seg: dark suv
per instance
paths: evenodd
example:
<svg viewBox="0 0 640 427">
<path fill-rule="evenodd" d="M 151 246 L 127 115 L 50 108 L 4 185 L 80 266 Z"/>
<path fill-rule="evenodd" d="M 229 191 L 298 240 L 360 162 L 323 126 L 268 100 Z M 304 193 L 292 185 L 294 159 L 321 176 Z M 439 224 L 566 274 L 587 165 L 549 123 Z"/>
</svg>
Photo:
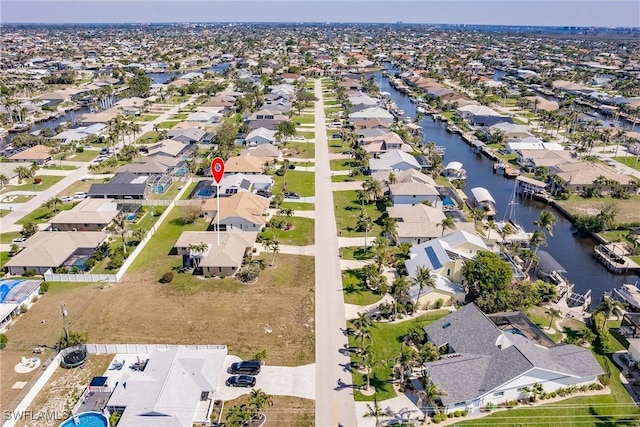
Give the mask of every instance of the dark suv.
<svg viewBox="0 0 640 427">
<path fill-rule="evenodd" d="M 261 363 L 258 361 L 244 361 L 240 362 L 232 363 L 229 370 L 230 373 L 235 374 L 256 375 L 260 373 L 261 369 Z"/>
</svg>

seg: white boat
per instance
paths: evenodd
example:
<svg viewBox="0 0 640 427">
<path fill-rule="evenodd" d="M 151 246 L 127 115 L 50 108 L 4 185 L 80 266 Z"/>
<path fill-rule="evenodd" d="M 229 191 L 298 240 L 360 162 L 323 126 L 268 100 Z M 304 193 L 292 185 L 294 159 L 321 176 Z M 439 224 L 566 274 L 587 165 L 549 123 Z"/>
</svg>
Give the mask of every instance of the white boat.
<svg viewBox="0 0 640 427">
<path fill-rule="evenodd" d="M 622 286 L 613 290 L 613 298 L 624 303 L 628 304 L 636 310 L 640 310 L 640 288 L 638 288 L 637 284 L 623 284 Z"/>
</svg>

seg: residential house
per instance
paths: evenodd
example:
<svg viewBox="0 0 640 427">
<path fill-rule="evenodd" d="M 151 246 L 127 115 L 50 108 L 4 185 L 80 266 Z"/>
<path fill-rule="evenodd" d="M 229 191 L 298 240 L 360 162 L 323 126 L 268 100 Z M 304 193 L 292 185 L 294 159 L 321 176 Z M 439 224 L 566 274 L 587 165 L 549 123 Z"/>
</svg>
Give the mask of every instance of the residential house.
<svg viewBox="0 0 640 427">
<path fill-rule="evenodd" d="M 409 243 L 416 245 L 437 238 L 442 237 L 444 234 L 453 232 L 453 230 L 443 229 L 442 222 L 446 217 L 442 210 L 437 208 L 421 204 L 414 205 L 396 205 L 387 207 L 388 216 L 396 221 L 396 235 L 398 243 Z"/>
<path fill-rule="evenodd" d="M 249 132 L 245 138 L 245 143 L 250 146 L 254 146 L 262 144 L 274 144 L 276 141 L 276 132 L 277 131 L 260 127 Z"/>
<path fill-rule="evenodd" d="M 426 286 L 421 291 L 418 284 L 413 281 L 409 289 L 409 298 L 413 304 L 423 308 L 431 308 L 464 303 L 466 296 L 466 292 L 463 286 L 448 279 L 438 274 L 432 273 L 434 281 L 434 287 Z"/>
<path fill-rule="evenodd" d="M 577 162 L 575 155 L 568 151 L 552 150 L 541 149 L 537 150 L 521 150 L 516 151 L 517 156 L 516 161 L 520 166 L 529 170 L 534 171 L 540 167 L 545 167 L 550 169 L 553 169 L 556 165 L 573 162 Z"/>
<path fill-rule="evenodd" d="M 389 189 L 390 199 L 394 205 L 413 205 L 420 204 L 427 202 L 434 207 L 439 206 L 440 195 L 435 186 L 427 183 L 415 182 L 397 182 L 389 185 Z"/>
<path fill-rule="evenodd" d="M 509 154 L 514 153 L 520 150 L 540 150 L 559 151 L 563 151 L 564 147 L 558 143 L 544 142 L 535 137 L 531 136 L 517 141 L 507 141 L 505 144 L 505 148 Z"/>
<path fill-rule="evenodd" d="M 102 135 L 107 128 L 107 125 L 103 123 L 95 123 L 88 126 L 83 126 L 73 129 L 69 129 L 55 135 L 51 139 L 60 141 L 62 144 L 66 144 L 83 141 L 87 138 L 91 136 L 97 136 Z"/>
<path fill-rule="evenodd" d="M 619 188 L 629 194 L 637 194 L 640 183 L 637 179 L 631 176 L 620 173 L 613 167 L 601 163 L 583 162 L 583 161 L 556 165 L 557 172 L 556 173 L 560 180 L 559 186 L 569 192 L 584 193 L 589 186 L 598 184 L 597 185 L 601 192 L 607 194 Z M 603 178 L 605 182 L 598 182 Z"/>
<path fill-rule="evenodd" d="M 116 173 L 130 173 L 134 175 L 141 176 L 166 175 L 171 174 L 179 165 L 183 163 L 182 159 L 160 154 L 156 154 L 154 155 L 142 157 L 133 163 L 129 163 L 122 166 L 116 170 Z"/>
<path fill-rule="evenodd" d="M 90 198 L 95 198 L 130 199 L 145 199 L 150 190 L 147 181 L 151 178 L 147 175 L 139 175 L 129 172 L 121 172 L 116 174 L 108 183 L 93 183 L 87 193 Z"/>
<path fill-rule="evenodd" d="M 51 148 L 43 145 L 35 145 L 24 150 L 20 151 L 9 158 L 10 161 L 28 163 L 35 163 L 39 165 L 44 165 L 52 160 Z"/>
<path fill-rule="evenodd" d="M 397 133 L 390 131 L 378 136 L 368 137 L 361 139 L 361 145 L 364 150 L 373 155 L 381 154 L 391 150 L 401 150 L 407 152 L 412 152 L 413 150 L 411 146 L 405 143 Z"/>
<path fill-rule="evenodd" d="M 445 392 L 440 398 L 446 413 L 464 409 L 475 415 L 487 406 L 530 397 L 528 390 L 538 383 L 547 394 L 564 387 L 587 385 L 596 382 L 598 376 L 605 373 L 589 349 L 569 344 L 554 344 L 539 328 L 520 313 L 503 313 L 487 316 L 474 304 L 469 304 L 424 327 L 428 340 L 444 352 L 437 361 L 425 363 L 426 372 L 430 380 Z"/>
<path fill-rule="evenodd" d="M 271 130 L 275 130 L 278 124 L 287 120 L 288 118 L 287 116 L 278 111 L 273 111 L 264 109 L 256 112 L 252 114 L 247 118 L 247 122 L 251 129 L 257 129 L 262 127 Z"/>
<path fill-rule="evenodd" d="M 179 141 L 185 144 L 194 144 L 200 142 L 204 135 L 205 135 L 205 131 L 196 127 L 192 127 L 184 129 L 175 129 L 169 130 L 167 134 L 169 138 L 174 140 Z"/>
<path fill-rule="evenodd" d="M 107 410 L 112 413 L 117 412 L 121 414 L 118 423 L 120 427 L 189 427 L 208 424 L 213 406 L 214 394 L 222 380 L 227 350 L 225 346 L 168 346 L 154 349 L 149 356 L 142 370 L 126 369 L 121 379 L 114 385 L 107 404 Z"/>
<path fill-rule="evenodd" d="M 403 151 L 397 149 L 388 151 L 376 159 L 371 159 L 369 162 L 369 167 L 372 174 L 377 172 L 386 171 L 405 171 L 409 169 L 421 170 L 421 167 L 415 158 L 415 157 Z"/>
<path fill-rule="evenodd" d="M 174 245 L 178 254 L 183 256 L 183 265 L 189 268 L 193 267 L 206 276 L 232 276 L 236 274 L 242 265 L 245 255 L 251 251 L 257 237 L 257 231 L 243 231 L 239 229 L 232 229 L 220 233 L 212 231 L 184 231 Z M 205 244 L 207 249 L 200 251 L 194 251 L 193 245 Z"/>
<path fill-rule="evenodd" d="M 63 231 L 57 232 L 39 231 L 22 244 L 24 248 L 4 264 L 10 275 L 22 275 L 28 270 L 34 271 L 38 274 L 43 274 L 49 270 L 64 267 L 71 269 L 75 267 L 82 271 L 85 267 L 86 262 L 100 245 L 108 239 L 108 234 L 100 231 L 80 231 L 72 232 Z"/>
<path fill-rule="evenodd" d="M 488 107 L 480 105 L 468 105 L 459 107 L 456 111 L 456 115 L 465 119 L 469 122 L 471 126 L 484 127 L 490 127 L 499 123 L 513 123 L 513 119 L 509 116 L 504 116 L 492 109 Z"/>
<path fill-rule="evenodd" d="M 257 190 L 261 190 L 270 191 L 273 185 L 273 176 L 261 174 L 259 175 L 246 175 L 238 172 L 237 174 L 225 175 L 218 185 L 212 182 L 208 191 L 203 191 L 204 194 L 210 194 L 212 198 L 217 196 L 219 187 L 219 194 L 223 197 L 232 195 L 243 191 L 254 192 Z"/>
<path fill-rule="evenodd" d="M 151 144 L 140 145 L 140 151 L 149 155 L 150 156 L 165 156 L 175 158 L 180 158 L 191 153 L 195 148 L 193 145 L 185 144 L 179 141 L 171 139 L 167 139 Z"/>
<path fill-rule="evenodd" d="M 458 230 L 443 237 L 428 241 L 412 247 L 408 258 L 405 263 L 409 277 L 415 277 L 417 268 L 419 266 L 428 268 L 435 273 L 439 274 L 456 283 L 462 283 L 463 279 L 462 272 L 462 268 L 465 262 L 474 258 L 478 251 L 484 251 L 488 249 L 482 239 L 476 235 L 462 230 Z"/>
<path fill-rule="evenodd" d="M 210 112 L 196 111 L 197 112 L 190 113 L 184 121 L 202 123 L 210 125 L 213 124 L 218 124 L 222 119 L 223 115 L 219 113 Z"/>
<path fill-rule="evenodd" d="M 240 155 L 245 157 L 245 155 L 267 159 L 280 159 L 282 156 L 282 152 L 279 148 L 274 145 L 270 144 L 262 144 L 257 146 L 247 148 L 241 151 Z"/>
<path fill-rule="evenodd" d="M 230 157 L 225 163 L 225 175 L 232 174 L 241 173 L 249 175 L 263 174 L 263 166 L 269 160 L 264 158 L 247 155 L 238 156 Z"/>
<path fill-rule="evenodd" d="M 268 215 L 266 215 L 270 200 L 256 195 L 250 192 L 242 191 L 227 197 L 221 197 L 220 200 L 212 199 L 207 199 L 203 205 L 203 214 L 206 219 L 211 219 L 211 229 L 225 231 L 232 229 L 236 229 L 248 231 L 259 231 L 264 228 L 269 219 Z"/>
<path fill-rule="evenodd" d="M 11 279 L 0 279 L 0 289 L 4 290 L 0 302 L 0 332 L 4 331 L 8 326 L 12 319 L 21 314 L 23 305 L 27 307 L 37 300 L 40 294 L 40 287 L 42 280 Z"/>
<path fill-rule="evenodd" d="M 533 136 L 529 131 L 529 127 L 525 125 L 521 125 L 512 123 L 501 122 L 489 127 L 488 130 L 489 133 L 502 132 L 504 136 L 507 141 L 512 140 L 519 140 Z"/>
<path fill-rule="evenodd" d="M 390 124 L 394 122 L 394 116 L 387 110 L 381 107 L 376 106 L 363 109 L 359 111 L 355 112 L 349 114 L 349 121 L 353 122 L 356 121 L 370 119 L 376 119 L 381 122 Z"/>
<path fill-rule="evenodd" d="M 62 211 L 49 220 L 51 230 L 59 231 L 100 231 L 107 227 L 115 217 L 119 214 L 120 210 L 117 203 L 113 200 L 103 199 L 95 199 L 87 198 L 71 209 L 66 211 Z"/>
</svg>

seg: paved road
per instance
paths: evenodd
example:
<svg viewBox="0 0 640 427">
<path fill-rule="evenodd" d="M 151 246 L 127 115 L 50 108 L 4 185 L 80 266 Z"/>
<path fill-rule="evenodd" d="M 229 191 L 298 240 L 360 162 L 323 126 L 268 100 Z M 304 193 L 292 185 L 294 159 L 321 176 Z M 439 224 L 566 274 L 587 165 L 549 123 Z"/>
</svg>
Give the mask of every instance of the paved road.
<svg viewBox="0 0 640 427">
<path fill-rule="evenodd" d="M 315 244 L 316 249 L 315 268 L 316 294 L 315 298 L 316 342 L 316 410 L 315 425 L 320 427 L 339 426 L 352 427 L 357 425 L 355 406 L 351 387 L 337 387 L 338 384 L 352 385 L 352 375 L 342 367 L 350 363 L 349 355 L 340 351 L 349 342 L 343 332 L 346 322 L 340 265 L 338 257 L 338 242 L 329 164 L 328 147 L 321 81 L 317 79 L 315 83 L 315 94 L 317 98 L 315 112 L 316 165 L 315 196 L 316 203 Z"/>
</svg>

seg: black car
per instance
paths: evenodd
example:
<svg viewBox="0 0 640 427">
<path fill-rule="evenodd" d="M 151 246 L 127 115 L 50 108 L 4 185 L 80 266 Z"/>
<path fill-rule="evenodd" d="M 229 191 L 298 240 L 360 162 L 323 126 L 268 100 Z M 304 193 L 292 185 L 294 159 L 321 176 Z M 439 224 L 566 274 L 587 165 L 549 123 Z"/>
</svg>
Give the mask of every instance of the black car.
<svg viewBox="0 0 640 427">
<path fill-rule="evenodd" d="M 332 138 L 336 139 L 341 138 L 342 138 L 342 134 L 340 133 L 334 133 L 332 136 Z"/>
<path fill-rule="evenodd" d="M 290 199 L 300 199 L 301 197 L 298 193 L 292 192 L 285 192 L 284 195 L 285 198 Z"/>
<path fill-rule="evenodd" d="M 260 373 L 261 369 L 261 365 L 260 361 L 254 360 L 256 361 L 244 361 L 232 363 L 229 369 L 229 373 L 234 374 L 256 375 Z"/>
<path fill-rule="evenodd" d="M 256 378 L 252 376 L 246 375 L 235 375 L 237 376 L 232 376 L 228 378 L 225 382 L 226 386 L 233 387 L 254 387 L 256 384 Z"/>
<path fill-rule="evenodd" d="M 263 197 L 267 198 L 271 198 L 272 197 L 272 193 L 268 191 L 263 189 L 260 189 L 256 191 L 256 194 Z"/>
<path fill-rule="evenodd" d="M 295 169 L 296 167 L 296 165 L 292 163 L 289 163 L 288 165 L 288 169 Z"/>
</svg>

